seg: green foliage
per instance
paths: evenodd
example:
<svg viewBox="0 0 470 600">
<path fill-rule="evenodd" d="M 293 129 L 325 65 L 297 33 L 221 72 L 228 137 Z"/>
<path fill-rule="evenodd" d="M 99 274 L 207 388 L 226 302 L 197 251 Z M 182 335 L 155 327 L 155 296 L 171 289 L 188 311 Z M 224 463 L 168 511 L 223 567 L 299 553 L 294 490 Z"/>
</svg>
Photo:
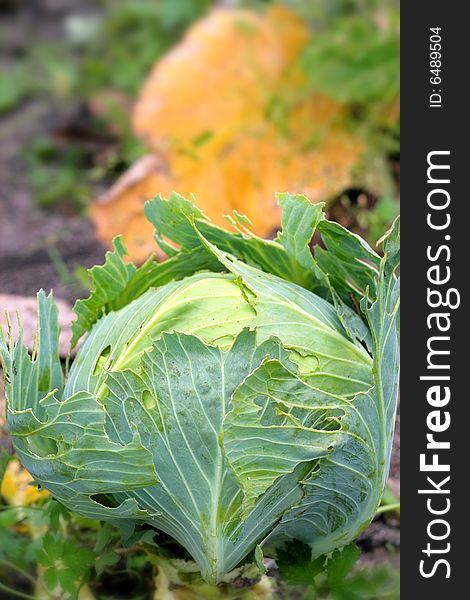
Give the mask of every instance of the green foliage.
<svg viewBox="0 0 470 600">
<path fill-rule="evenodd" d="M 399 90 L 399 39 L 398 32 L 394 27 L 389 31 L 382 29 L 371 19 L 361 15 L 339 20 L 331 28 L 314 37 L 304 52 L 301 62 L 314 87 L 324 92 L 329 96 L 345 103 L 386 102 L 397 98 Z"/>
<path fill-rule="evenodd" d="M 94 39 L 87 47 L 82 64 L 82 80 L 87 83 L 84 92 L 105 87 L 121 89 L 135 94 L 139 90 L 144 78 L 158 57 L 174 43 L 192 21 L 199 17 L 213 4 L 213 0 L 165 0 L 158 2 L 120 0 L 105 2 L 106 12 Z"/>
<path fill-rule="evenodd" d="M 378 240 L 386 225 L 395 219 L 399 212 L 399 202 L 394 198 L 384 197 L 379 199 L 374 209 L 370 211 L 366 214 L 367 226 L 369 234 L 369 238 L 372 240 Z"/>
<path fill-rule="evenodd" d="M 0 486 L 1 486 L 6 468 L 11 458 L 11 456 L 4 448 L 0 448 Z"/>
<path fill-rule="evenodd" d="M 49 532 L 44 536 L 41 550 L 39 551 L 37 559 L 39 564 L 44 568 L 42 578 L 48 592 L 52 594 L 59 590 L 68 594 L 72 598 L 77 598 L 78 591 L 95 559 L 94 553 L 90 550 L 83 548 L 72 540 L 64 538 L 60 532 L 55 533 Z"/>
<path fill-rule="evenodd" d="M 87 153 L 78 146 L 61 147 L 48 138 L 37 138 L 25 151 L 24 155 L 27 168 L 27 177 L 39 205 L 46 207 L 61 205 L 66 205 L 79 212 L 87 206 L 91 190 L 91 182 L 87 176 L 87 166 L 88 158 Z"/>
<path fill-rule="evenodd" d="M 356 566 L 360 556 L 360 550 L 353 544 L 347 546 L 328 555 L 324 555 L 312 560 L 310 546 L 296 542 L 287 542 L 283 548 L 277 550 L 277 562 L 282 579 L 292 586 L 300 587 L 309 586 L 302 597 L 306 600 L 369 600 L 399 600 L 398 575 L 394 569 L 386 565 L 378 567 L 368 567 Z"/>
<path fill-rule="evenodd" d="M 0 597 L 3 591 L 13 598 L 18 592 L 30 597 L 75 600 L 82 585 L 89 584 L 96 593 L 97 600 L 104 600 L 107 596 L 101 594 L 101 588 L 109 578 L 120 577 L 123 594 L 129 592 L 128 598 L 139 598 L 148 585 L 144 578 L 148 563 L 142 542 L 146 539 L 145 535 L 136 536 L 133 544 L 126 548 L 122 547 L 117 529 L 108 524 L 102 525 L 98 522 L 78 516 L 51 498 L 39 505 L 17 507 L 0 505 L 0 583 Z"/>
<path fill-rule="evenodd" d="M 345 547 L 341 550 L 336 550 L 332 554 L 321 556 L 313 560 L 310 546 L 296 542 L 287 542 L 284 547 L 279 549 L 277 553 L 277 563 L 282 577 L 289 583 L 295 585 L 313 585 L 318 575 L 323 575 L 325 580 L 322 585 L 329 588 L 334 593 L 338 593 L 338 597 L 342 598 L 341 593 L 345 589 L 352 593 L 351 581 L 354 577 L 347 578 L 359 558 L 360 552 L 354 544 Z"/>
<path fill-rule="evenodd" d="M 330 26 L 340 19 L 354 15 L 363 15 L 378 14 L 382 15 L 397 14 L 399 7 L 399 0 L 315 0 L 315 2 L 305 2 L 305 0 L 237 0 L 237 5 L 255 8 L 261 8 L 268 4 L 281 4 L 286 6 L 297 13 L 304 19 L 317 31 L 323 30 Z"/>
<path fill-rule="evenodd" d="M 312 552 L 309 545 L 295 541 L 288 541 L 277 550 L 276 562 L 281 576 L 283 580 L 292 585 L 304 585 L 309 586 L 313 585 L 316 577 L 325 570 L 325 565 L 326 559 L 323 555 L 312 560 Z"/>
<path fill-rule="evenodd" d="M 21 66 L 16 68 L 4 69 L 0 73 L 0 115 L 7 113 L 13 109 L 23 101 L 30 96 L 33 90 L 31 84 L 28 80 L 28 75 Z"/>
<path fill-rule="evenodd" d="M 314 4 L 324 16 L 323 20 L 318 14 L 312 18 L 316 32 L 300 57 L 299 64 L 308 77 L 311 89 L 322 92 L 332 98 L 349 106 L 349 120 L 351 125 L 360 130 L 370 146 L 382 154 L 398 153 L 399 149 L 399 100 L 400 82 L 399 59 L 400 55 L 399 14 L 397 3 L 372 0 L 360 4 L 355 2 L 338 2 L 328 3 L 328 11 L 322 3 Z"/>
</svg>

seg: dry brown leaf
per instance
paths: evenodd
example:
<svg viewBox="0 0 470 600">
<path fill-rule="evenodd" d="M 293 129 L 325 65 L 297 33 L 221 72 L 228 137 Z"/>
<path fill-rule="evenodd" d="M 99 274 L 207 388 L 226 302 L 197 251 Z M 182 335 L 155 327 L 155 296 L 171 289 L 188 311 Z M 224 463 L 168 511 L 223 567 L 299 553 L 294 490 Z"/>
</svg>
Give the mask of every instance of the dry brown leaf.
<svg viewBox="0 0 470 600">
<path fill-rule="evenodd" d="M 234 131 L 238 131 L 248 122 L 256 122 L 283 76 L 309 38 L 309 32 L 305 24 L 286 8 L 274 7 L 264 15 L 248 10 L 217 9 L 191 27 L 183 41 L 158 62 L 144 86 L 134 111 L 133 120 L 135 132 L 153 149 L 158 151 L 176 148 L 192 151 L 204 138 L 218 147 L 230 140 Z"/>
</svg>

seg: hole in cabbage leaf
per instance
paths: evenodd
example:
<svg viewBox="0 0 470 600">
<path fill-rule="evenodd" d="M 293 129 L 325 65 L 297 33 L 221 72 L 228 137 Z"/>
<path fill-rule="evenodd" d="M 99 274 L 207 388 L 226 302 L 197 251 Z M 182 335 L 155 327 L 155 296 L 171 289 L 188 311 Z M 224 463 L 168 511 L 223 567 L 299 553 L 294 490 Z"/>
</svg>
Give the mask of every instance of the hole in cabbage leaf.
<svg viewBox="0 0 470 600">
<path fill-rule="evenodd" d="M 317 355 L 302 351 L 289 347 L 291 355 L 290 357 L 293 363 L 297 365 L 299 371 L 299 375 L 302 377 L 310 375 L 316 373 L 320 368 L 320 361 Z"/>
<path fill-rule="evenodd" d="M 144 390 L 143 394 L 142 395 L 142 400 L 144 407 L 148 410 L 152 410 L 156 405 L 156 400 L 153 394 L 148 390 Z"/>
<path fill-rule="evenodd" d="M 35 436 L 27 438 L 28 448 L 32 453 L 39 457 L 44 458 L 48 456 L 55 455 L 58 453 L 58 446 L 55 440 L 50 438 L 42 437 L 37 437 Z"/>
<path fill-rule="evenodd" d="M 119 505 L 118 504 L 110 495 L 102 494 L 95 494 L 90 496 L 90 499 L 100 504 L 105 507 L 110 508 L 115 508 Z"/>
<path fill-rule="evenodd" d="M 93 371 L 93 376 L 98 376 L 102 371 L 111 368 L 112 360 L 109 365 L 108 362 L 111 351 L 111 345 L 107 345 L 103 350 L 97 359 Z"/>
<path fill-rule="evenodd" d="M 342 429 L 342 419 L 344 415 L 344 411 L 341 409 L 334 410 L 330 410 L 327 415 L 325 419 L 325 426 L 321 429 L 326 429 L 330 431 L 336 431 Z"/>
</svg>

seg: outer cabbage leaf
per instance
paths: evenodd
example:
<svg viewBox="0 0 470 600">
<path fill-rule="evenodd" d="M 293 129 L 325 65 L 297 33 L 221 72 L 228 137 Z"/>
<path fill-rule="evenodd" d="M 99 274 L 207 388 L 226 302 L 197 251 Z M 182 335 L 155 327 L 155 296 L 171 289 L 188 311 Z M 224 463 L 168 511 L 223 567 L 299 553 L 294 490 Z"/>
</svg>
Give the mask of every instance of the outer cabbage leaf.
<svg viewBox="0 0 470 600">
<path fill-rule="evenodd" d="M 241 484 L 244 494 L 244 506 L 245 512 L 252 508 L 257 498 L 267 491 L 280 476 L 292 472 L 300 463 L 312 461 L 333 454 L 341 436 L 339 432 L 342 417 L 350 407 L 350 403 L 341 398 L 325 394 L 303 382 L 289 369 L 275 359 L 263 362 L 235 391 L 232 401 L 232 409 L 224 420 L 224 445 L 227 457 Z"/>
<path fill-rule="evenodd" d="M 105 411 L 94 395 L 83 391 L 59 401 L 63 385 L 63 380 L 58 351 L 58 339 L 59 331 L 56 306 L 51 295 L 46 296 L 42 290 L 38 295 L 38 338 L 37 349 L 31 357 L 22 343 L 22 333 L 14 345 L 11 339 L 8 345 L 2 332 L 0 336 L 0 350 L 5 371 L 8 427 L 14 439 L 15 450 L 25 468 L 33 474 L 37 482 L 48 489 L 69 508 L 92 518 L 123 519 L 142 518 L 146 513 L 138 508 L 134 499 L 120 505 L 106 506 L 91 497 L 98 491 L 102 494 L 149 485 L 156 480 L 151 454 L 141 444 L 136 431 L 128 444 L 122 445 L 111 441 L 104 431 Z"/>
<path fill-rule="evenodd" d="M 320 460 L 318 468 L 305 481 L 305 495 L 299 505 L 285 513 L 279 525 L 267 539 L 268 545 L 288 539 L 297 539 L 309 544 L 314 554 L 318 555 L 345 545 L 355 538 L 371 521 L 379 505 L 388 474 L 398 391 L 399 353 L 398 319 L 399 303 L 399 279 L 395 275 L 399 258 L 399 222 L 397 221 L 384 240 L 385 250 L 376 279 L 373 299 L 366 293 L 361 306 L 371 331 L 373 349 L 374 373 L 374 385 L 369 391 L 358 393 L 351 402 L 351 409 L 341 418 L 341 426 L 344 433 L 333 454 Z"/>
</svg>

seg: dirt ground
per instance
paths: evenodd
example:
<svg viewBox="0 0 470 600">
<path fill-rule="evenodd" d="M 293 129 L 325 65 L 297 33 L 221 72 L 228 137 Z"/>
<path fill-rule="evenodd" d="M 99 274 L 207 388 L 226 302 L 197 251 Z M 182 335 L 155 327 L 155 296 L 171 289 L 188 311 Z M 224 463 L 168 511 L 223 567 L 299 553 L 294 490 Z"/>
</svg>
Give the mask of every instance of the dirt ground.
<svg viewBox="0 0 470 600">
<path fill-rule="evenodd" d="M 46 289 L 53 288 L 58 297 L 73 300 L 73 294 L 58 274 L 48 251 L 51 247 L 55 247 L 66 266 L 72 270 L 78 264 L 89 267 L 102 261 L 105 249 L 95 238 L 93 227 L 86 217 L 55 211 L 40 210 L 32 196 L 28 181 L 24 153 L 33 138 L 43 135 L 53 135 L 74 121 L 80 107 L 72 105 L 62 105 L 46 98 L 32 98 L 21 103 L 12 111 L 0 117 L 0 293 L 33 294 L 41 287 Z M 3 54 L 0 64 L 13 61 L 25 51 L 25 46 L 33 41 L 44 39 L 60 39 L 62 32 L 61 25 L 65 12 L 86 8 L 87 2 L 74 0 L 68 1 L 51 0 L 40 2 L 25 2 L 17 0 L 12 4 L 20 4 L 22 10 L 1 10 L 2 33 L 7 32 L 7 38 L 2 39 L 2 45 L 9 50 Z M 0 1 L 0 10 L 6 2 Z"/>
<path fill-rule="evenodd" d="M 32 100 L 0 120 L 0 290 L 4 293 L 32 295 L 41 287 L 47 290 L 53 287 L 56 296 L 73 301 L 73 294 L 61 278 L 48 252 L 51 247 L 56 248 L 65 265 L 72 271 L 78 265 L 89 267 L 102 261 L 105 249 L 96 239 L 92 225 L 86 217 L 41 209 L 35 203 L 28 185 L 22 151 L 32 136 L 42 133 L 49 133 L 60 126 L 68 118 L 64 111 L 42 100 Z"/>
</svg>

